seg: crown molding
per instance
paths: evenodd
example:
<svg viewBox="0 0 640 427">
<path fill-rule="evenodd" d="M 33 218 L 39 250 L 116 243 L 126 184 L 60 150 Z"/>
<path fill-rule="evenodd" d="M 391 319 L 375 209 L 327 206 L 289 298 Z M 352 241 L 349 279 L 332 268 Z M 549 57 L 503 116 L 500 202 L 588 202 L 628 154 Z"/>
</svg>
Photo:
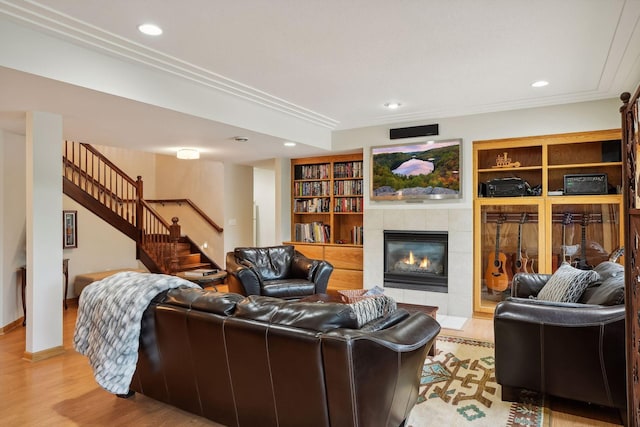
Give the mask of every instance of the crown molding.
<svg viewBox="0 0 640 427">
<path fill-rule="evenodd" d="M 0 14 L 14 21 L 54 35 L 66 41 L 103 53 L 148 67 L 171 75 L 233 96 L 288 115 L 332 130 L 336 128 L 339 121 L 287 101 L 252 87 L 225 77 L 212 71 L 114 34 L 43 5 L 31 0 L 0 0 Z"/>
</svg>

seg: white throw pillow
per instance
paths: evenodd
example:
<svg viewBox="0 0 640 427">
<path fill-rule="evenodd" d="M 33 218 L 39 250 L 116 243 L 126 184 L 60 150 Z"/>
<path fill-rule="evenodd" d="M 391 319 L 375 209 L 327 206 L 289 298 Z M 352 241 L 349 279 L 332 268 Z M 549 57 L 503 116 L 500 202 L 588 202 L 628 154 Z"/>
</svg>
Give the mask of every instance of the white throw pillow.
<svg viewBox="0 0 640 427">
<path fill-rule="evenodd" d="M 551 277 L 538 294 L 537 299 L 542 300 L 558 302 L 569 302 L 573 303 L 578 301 L 583 293 L 590 283 L 601 279 L 599 275 L 595 270 L 580 270 L 573 267 L 567 263 L 563 263 Z"/>
</svg>

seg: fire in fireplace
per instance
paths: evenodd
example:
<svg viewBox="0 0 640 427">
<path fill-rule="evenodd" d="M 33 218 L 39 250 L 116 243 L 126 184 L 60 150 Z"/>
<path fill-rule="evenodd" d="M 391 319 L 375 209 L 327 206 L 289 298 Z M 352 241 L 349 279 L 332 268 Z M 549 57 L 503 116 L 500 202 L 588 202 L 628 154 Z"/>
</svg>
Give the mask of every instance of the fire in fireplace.
<svg viewBox="0 0 640 427">
<path fill-rule="evenodd" d="M 388 287 L 411 289 L 439 292 L 447 292 L 448 287 L 447 278 L 448 265 L 447 261 L 448 247 L 448 232 L 400 231 L 390 231 L 384 230 L 384 284 Z"/>
</svg>

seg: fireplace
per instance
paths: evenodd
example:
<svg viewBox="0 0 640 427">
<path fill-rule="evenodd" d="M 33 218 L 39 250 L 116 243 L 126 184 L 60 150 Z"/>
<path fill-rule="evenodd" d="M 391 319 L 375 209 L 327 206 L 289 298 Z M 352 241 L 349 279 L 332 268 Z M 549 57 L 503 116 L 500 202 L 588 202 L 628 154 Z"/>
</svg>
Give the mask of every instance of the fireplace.
<svg viewBox="0 0 640 427">
<path fill-rule="evenodd" d="M 420 290 L 446 293 L 448 289 L 448 232 L 402 231 L 392 231 L 384 230 L 384 285 L 387 287 Z"/>
</svg>

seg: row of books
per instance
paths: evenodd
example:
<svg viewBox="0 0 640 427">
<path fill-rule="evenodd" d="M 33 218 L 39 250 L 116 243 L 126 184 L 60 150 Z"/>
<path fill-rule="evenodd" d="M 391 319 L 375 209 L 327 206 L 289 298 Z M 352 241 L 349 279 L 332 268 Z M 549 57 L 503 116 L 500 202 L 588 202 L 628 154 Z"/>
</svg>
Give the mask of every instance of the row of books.
<svg viewBox="0 0 640 427">
<path fill-rule="evenodd" d="M 334 163 L 334 178 L 361 178 L 363 175 L 363 165 L 362 161 L 353 161 L 355 162 Z"/>
<path fill-rule="evenodd" d="M 326 243 L 330 242 L 330 226 L 321 222 L 313 222 L 311 223 L 295 223 L 294 227 L 295 235 L 294 237 L 295 241 L 314 243 Z"/>
<path fill-rule="evenodd" d="M 312 181 L 310 182 L 295 182 L 293 192 L 294 190 L 294 196 L 330 196 L 330 185 L 329 181 Z"/>
<path fill-rule="evenodd" d="M 362 187 L 363 185 L 362 180 L 346 180 L 342 181 L 334 181 L 334 195 L 362 195 Z"/>
<path fill-rule="evenodd" d="M 354 226 L 351 231 L 352 242 L 353 244 L 362 245 L 363 243 L 363 227 L 361 226 Z"/>
<path fill-rule="evenodd" d="M 335 201 L 334 212 L 363 212 L 363 198 L 358 198 L 352 197 L 350 198 L 346 197 L 344 198 L 335 198 L 334 201 Z"/>
<path fill-rule="evenodd" d="M 303 179 L 329 179 L 330 168 L 330 164 L 315 164 L 311 165 L 303 165 L 295 166 L 294 171 L 294 179 L 298 180 Z"/>
<path fill-rule="evenodd" d="M 330 198 L 314 198 L 312 199 L 295 199 L 294 204 L 294 213 L 310 213 L 317 212 L 326 213 L 330 212 Z"/>
</svg>

